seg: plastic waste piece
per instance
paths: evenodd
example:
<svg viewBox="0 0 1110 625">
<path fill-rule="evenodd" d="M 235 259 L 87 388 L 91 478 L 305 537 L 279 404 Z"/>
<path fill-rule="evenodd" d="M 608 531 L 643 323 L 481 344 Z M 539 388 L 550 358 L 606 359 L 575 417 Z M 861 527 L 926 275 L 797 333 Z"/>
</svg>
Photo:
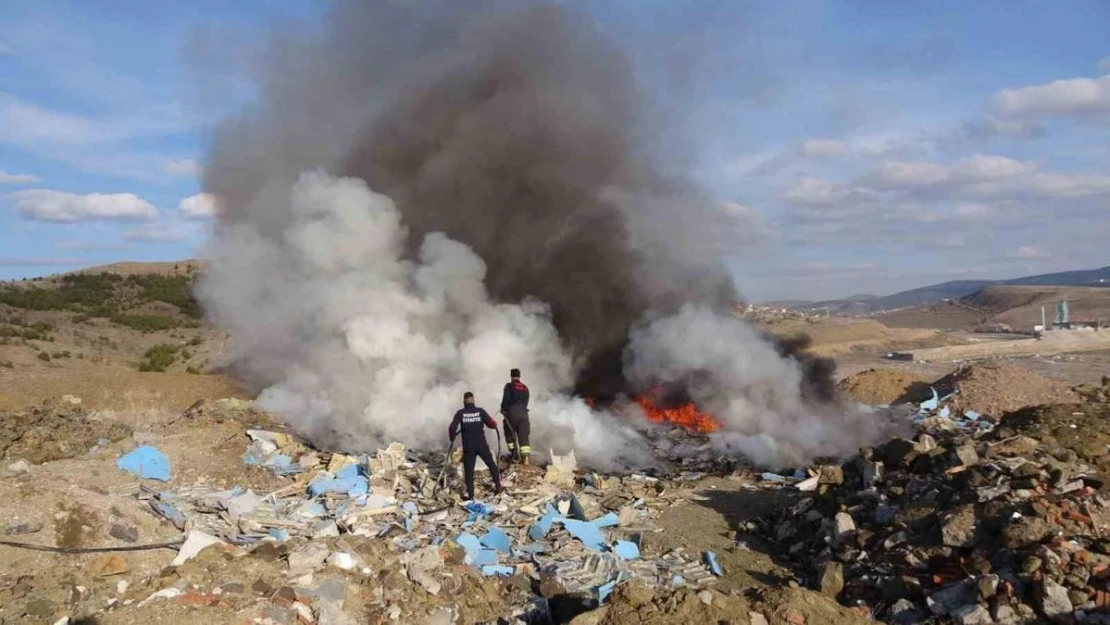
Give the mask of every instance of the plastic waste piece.
<svg viewBox="0 0 1110 625">
<path fill-rule="evenodd" d="M 467 551 L 468 555 L 472 556 L 478 552 L 481 548 L 481 544 L 477 536 L 464 532 L 459 535 L 455 540 L 456 543 Z"/>
<path fill-rule="evenodd" d="M 614 580 L 598 587 L 598 600 L 599 604 L 604 603 L 618 583 L 618 581 Z"/>
<path fill-rule="evenodd" d="M 935 388 L 931 387 L 933 398 L 924 402 L 920 406 L 921 411 L 930 411 L 934 410 L 938 407 L 939 403 L 939 397 Z"/>
<path fill-rule="evenodd" d="M 161 516 L 167 519 L 179 530 L 184 530 L 186 523 L 186 517 L 177 507 L 172 504 L 165 502 L 151 502 L 152 508 Z"/>
<path fill-rule="evenodd" d="M 604 539 L 598 527 L 588 522 L 580 521 L 572 519 L 559 519 L 569 533 L 580 541 L 588 548 L 595 551 L 603 551 L 604 547 Z"/>
<path fill-rule="evenodd" d="M 713 574 L 719 577 L 724 575 L 723 570 L 718 561 L 715 553 L 711 551 L 706 551 L 704 554 L 704 558 L 707 565 Z"/>
<path fill-rule="evenodd" d="M 777 482 L 785 482 L 787 478 L 781 475 L 776 474 L 774 473 L 766 472 L 761 475 L 761 479 L 764 481 Z"/>
<path fill-rule="evenodd" d="M 486 565 L 482 567 L 482 573 L 486 576 L 512 576 L 515 572 L 513 567 L 501 565 Z"/>
<path fill-rule="evenodd" d="M 616 513 L 611 512 L 590 522 L 599 528 L 611 527 L 620 525 L 620 521 L 619 517 Z"/>
<path fill-rule="evenodd" d="M 640 558 L 640 550 L 636 543 L 629 541 L 617 541 L 613 548 L 613 552 L 620 558 L 623 560 L 632 560 Z"/>
<path fill-rule="evenodd" d="M 317 497 L 325 493 L 345 493 L 349 496 L 365 495 L 369 490 L 369 483 L 366 477 L 362 476 L 345 478 L 321 478 L 316 480 L 309 484 L 308 489 L 309 494 L 313 497 Z"/>
<path fill-rule="evenodd" d="M 341 479 L 357 477 L 361 475 L 365 475 L 360 465 L 356 464 L 351 464 L 344 466 L 335 473 L 336 477 Z"/>
<path fill-rule="evenodd" d="M 538 522 L 531 527 L 529 531 L 529 537 L 533 540 L 540 540 L 546 536 L 550 529 L 553 522 L 558 516 L 557 511 L 548 502 L 545 513 Z"/>
<path fill-rule="evenodd" d="M 943 406 L 938 413 L 939 417 L 946 418 L 950 416 L 951 412 L 950 408 L 947 406 Z"/>
<path fill-rule="evenodd" d="M 268 469 L 277 476 L 287 476 L 301 473 L 305 470 L 289 456 L 284 454 L 274 454 L 265 460 L 262 464 L 263 467 Z"/>
<path fill-rule="evenodd" d="M 973 421 L 978 421 L 982 416 L 982 414 L 976 411 L 972 410 L 965 411 L 963 416 L 967 419 Z"/>
<path fill-rule="evenodd" d="M 121 470 L 129 472 L 145 479 L 154 479 L 165 482 L 170 480 L 171 472 L 169 458 L 155 447 L 143 445 L 120 457 L 117 461 L 117 467 Z"/>
<path fill-rule="evenodd" d="M 411 502 L 405 502 L 402 506 L 402 511 L 410 515 L 417 515 L 419 512 L 417 507 L 415 503 L 410 501 Z"/>
<path fill-rule="evenodd" d="M 511 541 L 508 535 L 503 531 L 496 527 L 492 527 L 486 534 L 481 537 L 480 543 L 484 546 L 502 553 L 508 553 L 511 548 Z"/>
<path fill-rule="evenodd" d="M 193 558 L 205 548 L 212 545 L 223 543 L 220 539 L 196 530 L 189 532 L 176 557 L 172 562 L 172 566 L 180 566 L 185 562 Z"/>
<path fill-rule="evenodd" d="M 471 563 L 473 566 L 480 567 L 490 565 L 496 565 L 499 561 L 498 552 L 491 549 L 481 549 L 471 557 Z"/>
<path fill-rule="evenodd" d="M 283 542 L 289 539 L 289 534 L 287 530 L 276 528 L 271 528 L 269 532 L 269 536 L 280 542 Z"/>
</svg>

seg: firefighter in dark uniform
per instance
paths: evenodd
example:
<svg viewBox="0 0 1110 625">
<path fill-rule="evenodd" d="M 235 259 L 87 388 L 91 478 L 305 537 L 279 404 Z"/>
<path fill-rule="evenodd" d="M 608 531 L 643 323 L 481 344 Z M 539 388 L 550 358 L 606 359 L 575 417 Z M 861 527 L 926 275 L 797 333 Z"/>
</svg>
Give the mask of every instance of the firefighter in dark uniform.
<svg viewBox="0 0 1110 625">
<path fill-rule="evenodd" d="M 465 481 L 468 500 L 474 500 L 474 472 L 476 459 L 480 457 L 489 470 L 495 487 L 495 494 L 500 494 L 502 490 L 498 466 L 494 460 L 485 437 L 484 428 L 496 429 L 496 421 L 482 408 L 475 406 L 473 393 L 467 391 L 464 395 L 464 407 L 456 412 L 449 428 L 449 437 L 452 444 L 457 436 L 461 433 Z"/>
<path fill-rule="evenodd" d="M 505 385 L 500 410 L 504 418 L 504 427 L 506 440 L 511 456 L 515 457 L 518 451 L 522 464 L 528 464 L 530 449 L 529 439 L 530 433 L 530 425 L 528 411 L 529 389 L 520 379 L 520 370 L 514 367 L 510 373 L 511 381 Z"/>
</svg>

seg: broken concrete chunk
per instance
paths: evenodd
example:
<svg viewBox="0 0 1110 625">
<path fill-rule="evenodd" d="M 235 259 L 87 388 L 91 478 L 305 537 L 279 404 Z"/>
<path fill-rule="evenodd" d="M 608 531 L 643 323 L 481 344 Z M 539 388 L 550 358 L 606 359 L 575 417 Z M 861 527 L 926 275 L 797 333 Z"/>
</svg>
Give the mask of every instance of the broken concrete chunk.
<svg viewBox="0 0 1110 625">
<path fill-rule="evenodd" d="M 838 512 L 834 518 L 834 536 L 838 541 L 842 541 L 855 533 L 857 529 L 855 523 L 850 514 L 843 512 Z"/>
<path fill-rule="evenodd" d="M 838 596 L 845 586 L 843 567 L 841 563 L 834 561 L 829 561 L 822 564 L 819 569 L 818 586 L 818 590 L 822 593 L 834 599 Z"/>
<path fill-rule="evenodd" d="M 976 543 L 977 521 L 974 505 L 965 505 L 946 515 L 941 522 L 942 544 L 953 547 L 971 547 Z"/>
<path fill-rule="evenodd" d="M 1066 588 L 1048 578 L 1044 578 L 1035 588 L 1040 611 L 1049 619 L 1055 619 L 1070 616 L 1073 611 L 1073 605 L 1070 599 Z"/>
</svg>

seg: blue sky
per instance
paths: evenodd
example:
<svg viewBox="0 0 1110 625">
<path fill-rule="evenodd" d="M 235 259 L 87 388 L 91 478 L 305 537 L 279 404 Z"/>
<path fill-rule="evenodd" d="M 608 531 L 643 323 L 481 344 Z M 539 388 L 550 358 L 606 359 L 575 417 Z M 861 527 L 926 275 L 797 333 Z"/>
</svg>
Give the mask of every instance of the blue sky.
<svg viewBox="0 0 1110 625">
<path fill-rule="evenodd" d="M 755 299 L 884 293 L 950 279 L 997 278 L 1110 264 L 1104 241 L 1110 231 L 1110 12 L 1107 2 L 950 2 L 908 3 L 801 0 L 771 3 L 702 1 L 622 0 L 588 4 L 602 28 L 632 51 L 647 88 L 673 107 L 683 158 L 742 228 L 758 234 L 728 248 L 726 259 L 744 293 Z M 181 259 L 199 253 L 210 219 L 198 176 L 208 126 L 241 103 L 246 93 L 233 68 L 199 62 L 193 50 L 206 33 L 234 33 L 236 44 L 250 40 L 273 21 L 311 17 L 320 7 L 313 1 L 155 3 L 121 0 L 94 3 L 0 0 L 0 249 L 0 278 L 40 275 L 105 261 Z"/>
</svg>

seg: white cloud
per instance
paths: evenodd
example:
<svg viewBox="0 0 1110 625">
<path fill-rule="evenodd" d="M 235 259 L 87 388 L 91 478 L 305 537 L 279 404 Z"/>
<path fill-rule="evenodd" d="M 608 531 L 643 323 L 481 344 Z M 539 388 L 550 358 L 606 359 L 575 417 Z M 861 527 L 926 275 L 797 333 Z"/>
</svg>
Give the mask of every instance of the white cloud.
<svg viewBox="0 0 1110 625">
<path fill-rule="evenodd" d="M 1001 114 L 1019 117 L 1067 117 L 1103 119 L 1110 115 L 1110 74 L 1096 79 L 1088 78 L 1077 78 L 1057 80 L 1047 84 L 1030 86 L 1017 89 L 1003 89 L 994 98 L 994 105 Z"/>
<path fill-rule="evenodd" d="M 1048 255 L 1038 248 L 1030 246 L 1022 246 L 1013 250 L 1007 254 L 1007 258 L 1018 259 L 1037 259 L 1044 258 Z"/>
<path fill-rule="evenodd" d="M 199 162 L 194 159 L 175 159 L 166 161 L 163 169 L 166 174 L 177 176 L 196 176 L 200 174 L 201 170 Z"/>
<path fill-rule="evenodd" d="M 828 139 L 813 139 L 805 142 L 802 146 L 801 150 L 803 155 L 813 158 L 823 158 L 843 156 L 848 153 L 849 149 L 845 143 L 839 141 Z"/>
<path fill-rule="evenodd" d="M 0 170 L 0 184 L 22 184 L 39 182 L 40 178 L 34 175 L 22 174 L 15 174 L 9 173 L 3 170 Z"/>
<path fill-rule="evenodd" d="M 206 193 L 201 193 L 182 199 L 178 206 L 178 210 L 185 219 L 206 219 L 214 217 L 219 213 L 219 205 L 218 201 L 214 195 Z"/>
<path fill-rule="evenodd" d="M 789 201 L 796 203 L 814 205 L 833 205 L 874 199 L 878 196 L 873 190 L 862 187 L 845 186 L 829 182 L 825 180 L 808 176 L 802 176 L 785 193 L 785 198 Z"/>
<path fill-rule="evenodd" d="M 896 162 L 884 162 L 878 170 L 863 179 L 863 182 L 880 189 L 906 189 L 933 186 L 946 182 L 950 176 L 947 167 L 931 163 L 915 162 Z"/>
<path fill-rule="evenodd" d="M 147 220 L 157 218 L 157 210 L 153 205 L 134 194 L 129 193 L 107 194 L 92 193 L 83 195 L 53 190 L 36 189 L 15 192 L 10 194 L 20 215 L 28 219 L 51 222 L 73 222 L 99 220 Z"/>
</svg>

